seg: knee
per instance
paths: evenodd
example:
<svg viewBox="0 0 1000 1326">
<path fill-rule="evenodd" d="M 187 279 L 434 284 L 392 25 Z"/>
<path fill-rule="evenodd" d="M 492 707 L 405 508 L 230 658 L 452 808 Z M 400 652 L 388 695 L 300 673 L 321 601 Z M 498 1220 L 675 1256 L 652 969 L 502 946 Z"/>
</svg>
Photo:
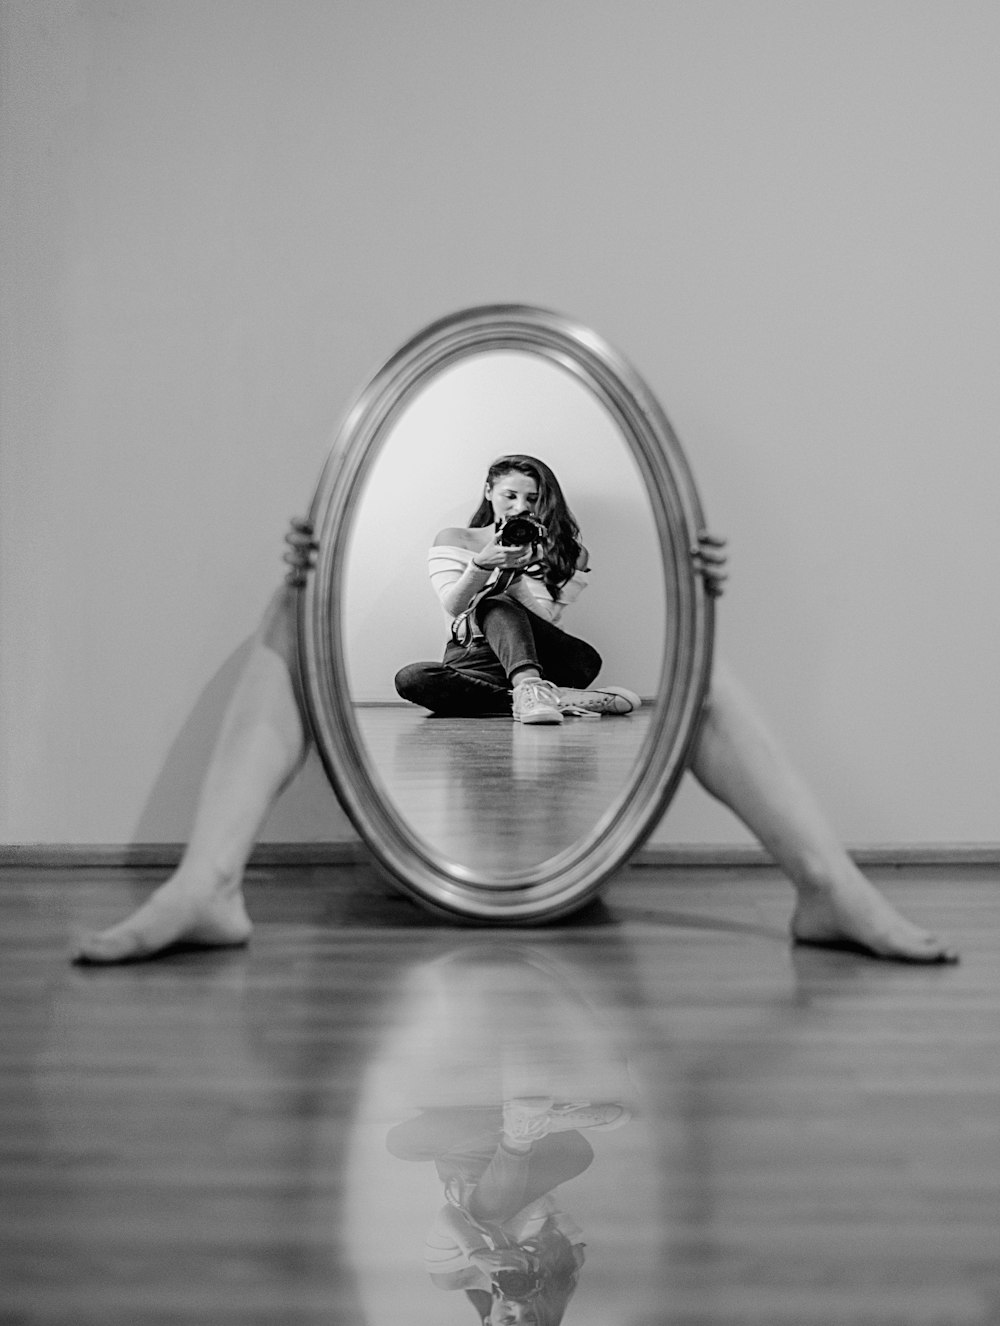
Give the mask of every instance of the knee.
<svg viewBox="0 0 1000 1326">
<path fill-rule="evenodd" d="M 406 665 L 398 671 L 395 677 L 395 688 L 401 698 L 415 704 L 425 704 L 429 697 L 433 674 L 439 672 L 439 665 L 419 662 Z"/>
<path fill-rule="evenodd" d="M 694 747 L 696 759 L 704 765 L 714 752 L 726 746 L 734 729 L 746 731 L 746 722 L 751 721 L 759 734 L 763 732 L 763 726 L 747 694 L 737 679 L 724 662 L 716 658 L 713 663 L 708 685 L 705 691 L 697 724 Z"/>
<path fill-rule="evenodd" d="M 740 684 L 724 661 L 716 657 L 713 661 L 710 677 L 706 689 L 702 708 L 705 722 L 713 722 L 720 712 L 731 710 L 735 707 L 748 706 L 747 696 L 741 692 Z"/>
<path fill-rule="evenodd" d="M 519 603 L 505 595 L 495 595 L 482 600 L 475 610 L 477 621 L 482 629 L 491 618 L 508 619 L 513 616 L 527 616 L 527 610 Z"/>
<path fill-rule="evenodd" d="M 291 587 L 283 584 L 273 595 L 265 611 L 256 639 L 282 658 L 293 675 L 298 671 L 297 592 Z"/>
</svg>

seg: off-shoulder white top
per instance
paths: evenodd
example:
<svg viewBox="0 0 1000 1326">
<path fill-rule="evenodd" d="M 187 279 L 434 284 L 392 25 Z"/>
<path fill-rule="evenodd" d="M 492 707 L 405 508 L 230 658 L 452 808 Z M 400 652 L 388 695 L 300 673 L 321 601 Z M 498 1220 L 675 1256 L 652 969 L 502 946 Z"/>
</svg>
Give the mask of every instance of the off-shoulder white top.
<svg viewBox="0 0 1000 1326">
<path fill-rule="evenodd" d="M 518 576 L 504 593 L 521 603 L 524 607 L 553 624 L 558 624 L 565 606 L 574 602 L 587 584 L 586 574 L 577 570 L 569 581 L 561 587 L 560 599 L 554 600 L 543 580 L 527 575 Z M 453 545 L 435 545 L 428 552 L 428 569 L 432 584 L 439 598 L 462 576 L 473 557 L 475 550 Z M 499 572 L 494 571 L 485 586 L 494 584 Z M 445 615 L 450 628 L 454 617 L 445 610 Z M 473 623 L 475 636 L 482 635 L 477 626 Z"/>
<path fill-rule="evenodd" d="M 453 1274 L 470 1266 L 469 1251 L 483 1244 L 482 1231 L 469 1220 L 468 1236 L 463 1238 L 462 1221 L 454 1219 L 454 1208 L 451 1219 L 445 1218 L 446 1207 L 432 1222 L 424 1243 L 424 1266 L 431 1275 Z M 573 1244 L 582 1241 L 583 1231 L 574 1219 L 556 1206 L 550 1193 L 530 1203 L 514 1215 L 503 1221 L 500 1227 L 517 1244 L 538 1235 L 548 1220 Z M 480 1272 L 477 1284 L 467 1283 L 465 1287 L 490 1289 L 490 1280 Z"/>
</svg>

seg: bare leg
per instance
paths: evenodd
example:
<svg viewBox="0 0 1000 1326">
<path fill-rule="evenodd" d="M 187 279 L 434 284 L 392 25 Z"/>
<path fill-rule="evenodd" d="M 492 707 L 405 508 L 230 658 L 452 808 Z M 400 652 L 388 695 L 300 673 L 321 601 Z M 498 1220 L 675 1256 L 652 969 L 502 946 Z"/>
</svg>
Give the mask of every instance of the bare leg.
<svg viewBox="0 0 1000 1326">
<path fill-rule="evenodd" d="M 300 765 L 306 751 L 306 728 L 292 679 L 295 660 L 294 590 L 283 588 L 271 602 L 227 710 L 200 795 L 191 839 L 177 871 L 133 914 L 109 930 L 82 935 L 72 952 L 75 961 L 113 963 L 148 957 L 178 943 L 218 946 L 244 945 L 252 931 L 241 891 L 244 868 L 269 809 Z"/>
<path fill-rule="evenodd" d="M 905 961 L 928 962 L 957 961 L 957 953 L 941 940 L 905 920 L 858 870 L 837 839 L 815 800 L 754 709 L 746 694 L 725 667 L 717 665 L 709 702 L 690 767 L 704 787 L 736 813 L 789 876 L 799 896 L 790 928 L 797 942 L 839 947 L 859 947 L 875 955 Z"/>
</svg>

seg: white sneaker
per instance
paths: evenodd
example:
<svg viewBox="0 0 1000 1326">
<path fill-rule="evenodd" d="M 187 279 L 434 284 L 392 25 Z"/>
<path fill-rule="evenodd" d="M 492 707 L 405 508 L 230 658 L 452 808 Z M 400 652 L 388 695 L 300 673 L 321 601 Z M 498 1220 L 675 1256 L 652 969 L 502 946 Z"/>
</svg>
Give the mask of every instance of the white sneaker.
<svg viewBox="0 0 1000 1326">
<path fill-rule="evenodd" d="M 625 715 L 641 707 L 641 699 L 637 694 L 625 688 L 616 686 L 608 686 L 589 690 L 576 690 L 569 688 L 559 688 L 561 710 L 564 714 L 591 715 Z"/>
<path fill-rule="evenodd" d="M 502 1126 L 504 1138 L 516 1143 L 535 1142 L 549 1133 L 549 1111 L 553 1103 L 553 1097 L 540 1097 L 515 1098 L 503 1103 L 503 1121 Z"/>
<path fill-rule="evenodd" d="M 551 1106 L 548 1112 L 548 1132 L 585 1129 L 607 1131 L 623 1126 L 631 1119 L 631 1113 L 625 1106 L 615 1103 L 602 1104 L 559 1102 Z"/>
<path fill-rule="evenodd" d="M 561 692 L 553 684 L 540 678 L 530 678 L 516 684 L 513 689 L 512 698 L 513 719 L 525 724 L 559 724 L 563 722 Z"/>
<path fill-rule="evenodd" d="M 617 1103 L 555 1102 L 552 1097 L 521 1097 L 503 1103 L 503 1134 L 510 1141 L 517 1143 L 534 1142 L 551 1133 L 574 1130 L 611 1131 L 629 1122 L 632 1114 L 625 1106 Z"/>
</svg>

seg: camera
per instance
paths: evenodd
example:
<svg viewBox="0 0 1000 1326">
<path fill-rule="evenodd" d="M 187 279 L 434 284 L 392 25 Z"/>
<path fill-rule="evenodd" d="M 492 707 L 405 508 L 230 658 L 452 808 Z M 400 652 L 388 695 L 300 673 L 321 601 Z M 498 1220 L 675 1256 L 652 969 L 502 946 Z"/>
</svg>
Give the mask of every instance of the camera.
<svg viewBox="0 0 1000 1326">
<path fill-rule="evenodd" d="M 528 1272 L 523 1272 L 510 1270 L 498 1271 L 492 1277 L 492 1282 L 500 1296 L 508 1300 L 517 1302 L 532 1298 L 539 1292 L 542 1286 L 542 1279 L 537 1267 Z"/>
<path fill-rule="evenodd" d="M 532 545 L 545 539 L 547 532 L 546 526 L 536 517 L 527 513 L 508 516 L 498 523 L 496 529 L 496 542 L 505 547 L 524 546 Z"/>
</svg>

